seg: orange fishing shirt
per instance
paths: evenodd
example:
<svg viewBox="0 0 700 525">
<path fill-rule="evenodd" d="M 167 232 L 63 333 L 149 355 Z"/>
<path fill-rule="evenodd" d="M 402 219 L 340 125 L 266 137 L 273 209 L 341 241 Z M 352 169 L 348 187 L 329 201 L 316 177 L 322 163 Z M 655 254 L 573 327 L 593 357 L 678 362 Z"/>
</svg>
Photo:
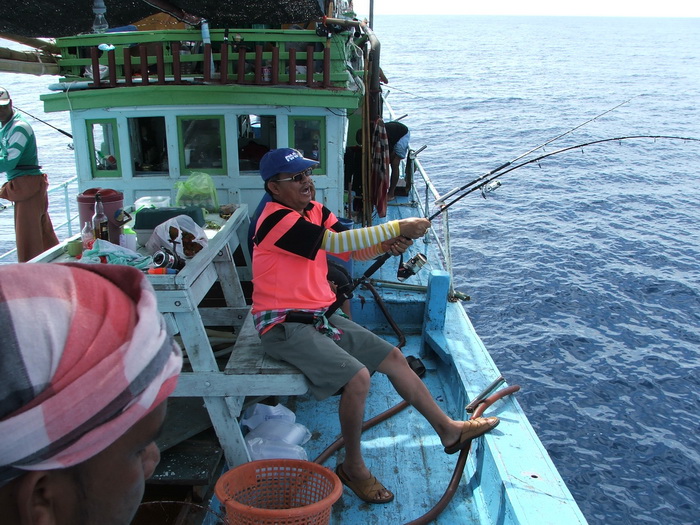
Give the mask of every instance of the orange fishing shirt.
<svg viewBox="0 0 700 525">
<path fill-rule="evenodd" d="M 253 274 L 253 313 L 284 309 L 304 309 L 311 310 L 327 308 L 335 301 L 336 297 L 327 280 L 327 252 L 321 248 L 324 232 L 328 229 L 338 232 L 346 230 L 331 211 L 320 203 L 312 201 L 307 208 L 304 217 L 280 203 L 273 201 L 266 205 L 257 223 L 254 239 Z M 350 253 L 338 255 L 344 259 L 349 259 Z"/>
</svg>

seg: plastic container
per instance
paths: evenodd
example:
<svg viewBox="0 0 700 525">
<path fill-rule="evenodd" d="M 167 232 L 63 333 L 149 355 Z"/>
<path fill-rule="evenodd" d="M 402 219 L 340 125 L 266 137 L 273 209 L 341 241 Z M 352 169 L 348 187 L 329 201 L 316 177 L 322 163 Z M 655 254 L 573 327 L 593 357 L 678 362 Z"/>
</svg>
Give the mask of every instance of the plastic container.
<svg viewBox="0 0 700 525">
<path fill-rule="evenodd" d="M 329 523 L 332 505 L 339 499 L 342 493 L 342 484 L 336 474 L 322 466 L 308 461 L 275 459 L 248 462 L 232 469 L 221 476 L 215 486 L 215 493 L 220 502 L 225 506 L 228 520 L 231 525 L 278 525 L 295 524 L 324 525 Z"/>
<path fill-rule="evenodd" d="M 123 209 L 123 193 L 112 189 L 98 188 L 92 188 L 86 190 L 77 196 L 80 224 L 84 224 L 88 221 L 92 222 L 92 217 L 94 213 L 95 195 L 99 191 L 104 207 L 104 211 L 108 218 L 109 241 L 115 244 L 119 244 L 122 224 L 116 220 L 120 217 Z"/>
<path fill-rule="evenodd" d="M 138 210 L 142 207 L 146 207 L 163 208 L 170 207 L 171 199 L 167 196 L 146 196 L 140 198 L 135 201 L 134 206 L 134 210 Z"/>
</svg>

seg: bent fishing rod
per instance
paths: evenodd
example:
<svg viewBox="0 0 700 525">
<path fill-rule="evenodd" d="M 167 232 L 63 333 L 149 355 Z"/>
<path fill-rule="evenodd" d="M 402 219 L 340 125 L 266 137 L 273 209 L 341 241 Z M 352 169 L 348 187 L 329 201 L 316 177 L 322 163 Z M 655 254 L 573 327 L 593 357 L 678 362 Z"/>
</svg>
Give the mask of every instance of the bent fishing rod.
<svg viewBox="0 0 700 525">
<path fill-rule="evenodd" d="M 640 95 L 636 95 L 628 99 L 605 111 L 589 119 L 545 142 L 537 146 L 494 169 L 478 177 L 466 185 L 454 189 L 439 198 L 436 204 L 443 202 L 448 199 L 453 195 L 505 169 L 521 159 L 563 137 L 570 134 L 584 126 L 596 120 L 626 104 Z"/>
<path fill-rule="evenodd" d="M 428 218 L 431 222 L 450 207 L 463 198 L 477 190 L 481 190 L 485 197 L 485 192 L 493 191 L 499 186 L 493 186 L 489 189 L 483 190 L 493 183 L 501 183 L 497 179 L 504 175 L 527 165 L 538 162 L 549 157 L 570 151 L 609 142 L 620 142 L 625 140 L 648 139 L 662 139 L 700 142 L 700 138 L 663 135 L 632 135 L 626 136 L 594 140 L 562 148 L 519 163 L 486 179 L 483 176 L 451 192 L 452 196 L 460 191 L 465 191 L 448 203 L 444 204 L 444 197 L 435 202 L 440 204 L 440 209 Z M 477 186 L 473 186 L 477 181 L 481 182 Z"/>
<path fill-rule="evenodd" d="M 493 176 L 512 165 L 519 160 L 563 137 L 600 118 L 626 104 L 639 95 L 635 95 L 611 108 L 536 146 L 524 153 L 480 176 L 463 186 L 453 189 L 435 202 L 439 205 L 452 196 L 486 179 Z M 376 260 L 351 286 L 347 285 L 344 291 L 338 290 L 338 298 L 329 309 L 326 314 L 328 316 L 332 315 L 357 287 L 374 273 L 391 257 L 391 253 L 385 253 Z M 419 270 L 425 263 L 425 257 L 420 258 L 420 255 L 410 261 L 406 273 L 406 278 L 415 273 L 414 268 L 410 265 L 415 265 Z M 460 197 L 448 205 L 442 207 L 441 211 L 428 218 L 432 220 L 462 197 Z M 493 179 L 487 179 L 487 183 Z"/>
<path fill-rule="evenodd" d="M 455 190 L 450 191 L 450 195 L 463 192 L 448 203 L 444 203 L 445 197 L 439 199 L 436 203 L 441 203 L 440 209 L 426 218 L 431 222 L 456 203 L 468 195 L 492 183 L 496 182 L 499 177 L 525 166 L 562 153 L 609 142 L 620 142 L 625 140 L 646 139 L 662 139 L 700 142 L 700 138 L 665 135 L 633 135 L 619 137 L 600 139 L 565 147 L 513 165 L 514 160 L 508 163 L 509 169 L 492 170 L 490 177 L 483 175 Z M 329 317 L 340 307 L 343 302 L 349 298 L 351 293 L 379 269 L 392 255 L 389 251 L 376 259 L 374 263 L 357 279 L 353 283 L 345 286 L 346 290 L 339 290 L 338 297 L 335 302 L 331 305 L 325 315 Z M 404 280 L 417 272 L 426 262 L 425 256 L 418 254 L 399 269 L 399 274 Z M 524 158 L 524 154 L 518 158 Z"/>
</svg>

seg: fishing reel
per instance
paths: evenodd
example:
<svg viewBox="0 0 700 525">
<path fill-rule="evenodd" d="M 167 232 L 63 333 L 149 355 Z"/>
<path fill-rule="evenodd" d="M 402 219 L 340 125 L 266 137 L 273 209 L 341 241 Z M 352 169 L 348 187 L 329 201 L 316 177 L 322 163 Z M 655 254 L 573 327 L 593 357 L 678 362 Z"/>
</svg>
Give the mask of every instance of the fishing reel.
<svg viewBox="0 0 700 525">
<path fill-rule="evenodd" d="M 164 248 L 153 254 L 153 263 L 155 268 L 171 268 L 177 270 L 183 269 L 185 265 L 185 260 L 180 257 L 174 250 L 172 252 Z"/>
<path fill-rule="evenodd" d="M 397 275 L 397 279 L 401 282 L 416 274 L 427 262 L 427 258 L 423 253 L 418 253 L 406 262 L 404 263 L 402 253 Z"/>
</svg>

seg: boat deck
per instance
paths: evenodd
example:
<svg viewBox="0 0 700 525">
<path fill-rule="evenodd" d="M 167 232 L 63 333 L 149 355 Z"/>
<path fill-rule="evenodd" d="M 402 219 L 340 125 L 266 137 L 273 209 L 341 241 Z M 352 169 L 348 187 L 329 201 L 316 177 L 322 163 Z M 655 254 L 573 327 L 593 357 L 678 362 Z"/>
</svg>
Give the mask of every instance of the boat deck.
<svg viewBox="0 0 700 525">
<path fill-rule="evenodd" d="M 404 523 L 424 515 L 440 500 L 452 476 L 458 455 L 449 456 L 445 453 L 437 435 L 422 416 L 410 407 L 365 432 L 362 441 L 363 453 L 371 472 L 395 494 L 395 501 L 386 505 L 371 505 L 363 502 L 346 487 L 341 498 L 333 507 L 332 522 L 347 524 L 373 524 Z M 317 458 L 339 435 L 339 423 L 336 416 L 340 397 L 335 397 L 319 402 L 308 394 L 282 402 L 296 413 L 298 422 L 308 427 L 312 434 L 311 440 L 304 446 L 311 460 Z M 435 523 L 479 523 L 478 517 L 474 514 L 468 480 L 463 478 L 451 503 Z M 375 373 L 367 403 L 365 421 L 393 407 L 401 400 L 386 377 Z M 431 360 L 422 360 L 428 369 L 423 379 L 443 409 L 454 417 L 466 417 L 462 406 L 461 414 L 451 406 L 441 380 Z M 403 350 L 406 355 L 417 355 L 421 338 L 410 335 Z M 342 461 L 345 452 L 341 449 L 323 464 L 332 469 Z M 394 343 L 395 337 L 386 337 Z"/>
</svg>

